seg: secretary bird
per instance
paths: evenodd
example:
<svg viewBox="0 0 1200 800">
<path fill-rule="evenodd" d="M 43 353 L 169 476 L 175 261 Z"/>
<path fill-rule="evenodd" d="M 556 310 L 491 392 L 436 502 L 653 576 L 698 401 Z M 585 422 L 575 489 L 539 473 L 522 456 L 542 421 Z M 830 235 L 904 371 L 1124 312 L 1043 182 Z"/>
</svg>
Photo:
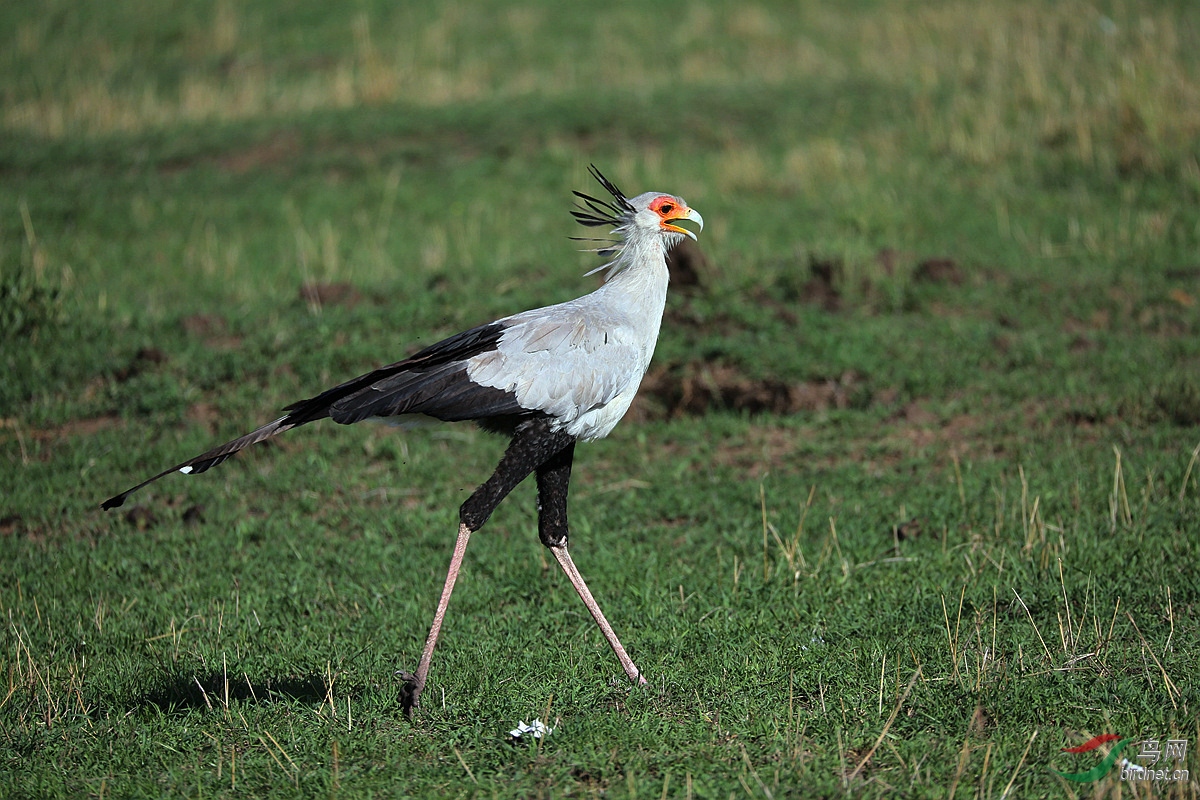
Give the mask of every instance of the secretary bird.
<svg viewBox="0 0 1200 800">
<path fill-rule="evenodd" d="M 253 431 L 164 471 L 101 504 L 105 510 L 120 507 L 131 493 L 170 473 L 200 474 L 243 449 L 295 427 L 327 417 L 342 425 L 373 418 L 430 417 L 449 422 L 472 420 L 487 430 L 512 437 L 494 473 L 461 505 L 459 532 L 444 585 L 415 676 L 405 673 L 401 701 L 409 714 L 421 697 L 448 604 L 471 534 L 480 529 L 507 494 L 531 473 L 536 474 L 539 535 L 572 583 L 632 682 L 646 683 L 597 604 L 568 552 L 567 496 L 575 443 L 606 437 L 629 408 L 650 361 L 658 338 L 668 285 L 667 251 L 686 236 L 696 240 L 695 233 L 671 223 L 688 219 L 703 229 L 703 218 L 676 195 L 649 192 L 629 199 L 592 165 L 590 174 L 613 196 L 610 202 L 575 191 L 574 219 L 588 227 L 610 226 L 618 238 L 595 250 L 608 261 L 588 274 L 605 271 L 605 282 L 593 292 L 570 301 L 513 315 L 454 335 L 396 363 L 372 371 L 287 407 L 287 414 Z"/>
</svg>

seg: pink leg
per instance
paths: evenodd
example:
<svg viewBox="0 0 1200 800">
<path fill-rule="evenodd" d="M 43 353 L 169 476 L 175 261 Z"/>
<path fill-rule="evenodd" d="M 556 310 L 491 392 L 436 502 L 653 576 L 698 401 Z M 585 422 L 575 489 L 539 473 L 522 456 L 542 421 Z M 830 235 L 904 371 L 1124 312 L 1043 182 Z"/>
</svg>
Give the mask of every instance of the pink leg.
<svg viewBox="0 0 1200 800">
<path fill-rule="evenodd" d="M 595 600 L 569 554 L 565 544 L 549 548 L 572 583 L 574 587 L 603 633 L 608 643 L 616 655 L 630 680 L 645 686 L 647 682 L 630 658 Z"/>
<path fill-rule="evenodd" d="M 416 707 L 426 682 L 430 668 L 433 652 L 436 646 L 449 602 L 471 533 L 470 529 L 464 524 L 460 524 L 460 529 L 443 589 L 415 676 L 405 674 L 406 684 L 405 692 L 402 702 L 406 711 L 411 713 L 412 708 Z"/>
</svg>

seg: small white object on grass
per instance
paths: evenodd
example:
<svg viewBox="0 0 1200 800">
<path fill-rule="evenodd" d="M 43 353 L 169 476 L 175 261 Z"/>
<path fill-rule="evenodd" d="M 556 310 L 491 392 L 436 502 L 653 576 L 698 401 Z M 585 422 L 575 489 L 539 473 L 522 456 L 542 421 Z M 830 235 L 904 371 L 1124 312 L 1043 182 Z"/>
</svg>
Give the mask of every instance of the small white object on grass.
<svg viewBox="0 0 1200 800">
<path fill-rule="evenodd" d="M 553 727 L 548 726 L 539 719 L 535 719 L 531 724 L 527 724 L 523 721 L 519 722 L 517 727 L 509 732 L 509 736 L 514 739 L 518 739 L 528 734 L 535 738 L 539 738 L 550 735 L 554 731 Z"/>
</svg>

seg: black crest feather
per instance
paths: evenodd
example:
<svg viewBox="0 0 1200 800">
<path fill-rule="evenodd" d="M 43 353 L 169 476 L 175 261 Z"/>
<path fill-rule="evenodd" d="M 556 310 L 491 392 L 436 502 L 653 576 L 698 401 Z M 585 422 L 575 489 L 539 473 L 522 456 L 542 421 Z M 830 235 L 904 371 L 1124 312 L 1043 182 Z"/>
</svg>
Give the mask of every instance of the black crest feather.
<svg viewBox="0 0 1200 800">
<path fill-rule="evenodd" d="M 576 203 L 576 209 L 571 213 L 580 224 L 591 227 L 621 224 L 621 219 L 625 214 L 634 210 L 627 198 L 618 187 L 603 175 L 595 165 L 589 165 L 589 172 L 615 199 L 611 202 L 576 191 L 572 193 L 584 203 Z"/>
</svg>

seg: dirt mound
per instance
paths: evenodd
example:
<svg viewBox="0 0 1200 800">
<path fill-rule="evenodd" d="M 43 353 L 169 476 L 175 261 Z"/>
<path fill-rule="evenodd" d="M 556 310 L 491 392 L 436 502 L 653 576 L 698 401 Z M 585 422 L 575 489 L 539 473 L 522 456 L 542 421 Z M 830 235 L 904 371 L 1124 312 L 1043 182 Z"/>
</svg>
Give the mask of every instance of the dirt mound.
<svg viewBox="0 0 1200 800">
<path fill-rule="evenodd" d="M 653 370 L 645 376 L 639 396 L 645 399 L 640 408 L 642 416 L 650 418 L 697 416 L 716 410 L 744 411 L 752 414 L 759 413 L 788 414 L 847 408 L 859 405 L 860 396 L 865 389 L 862 376 L 850 370 L 837 378 L 798 382 L 790 382 L 775 378 L 753 378 L 744 374 L 736 365 L 695 361 L 680 365 L 666 365 Z"/>
</svg>

